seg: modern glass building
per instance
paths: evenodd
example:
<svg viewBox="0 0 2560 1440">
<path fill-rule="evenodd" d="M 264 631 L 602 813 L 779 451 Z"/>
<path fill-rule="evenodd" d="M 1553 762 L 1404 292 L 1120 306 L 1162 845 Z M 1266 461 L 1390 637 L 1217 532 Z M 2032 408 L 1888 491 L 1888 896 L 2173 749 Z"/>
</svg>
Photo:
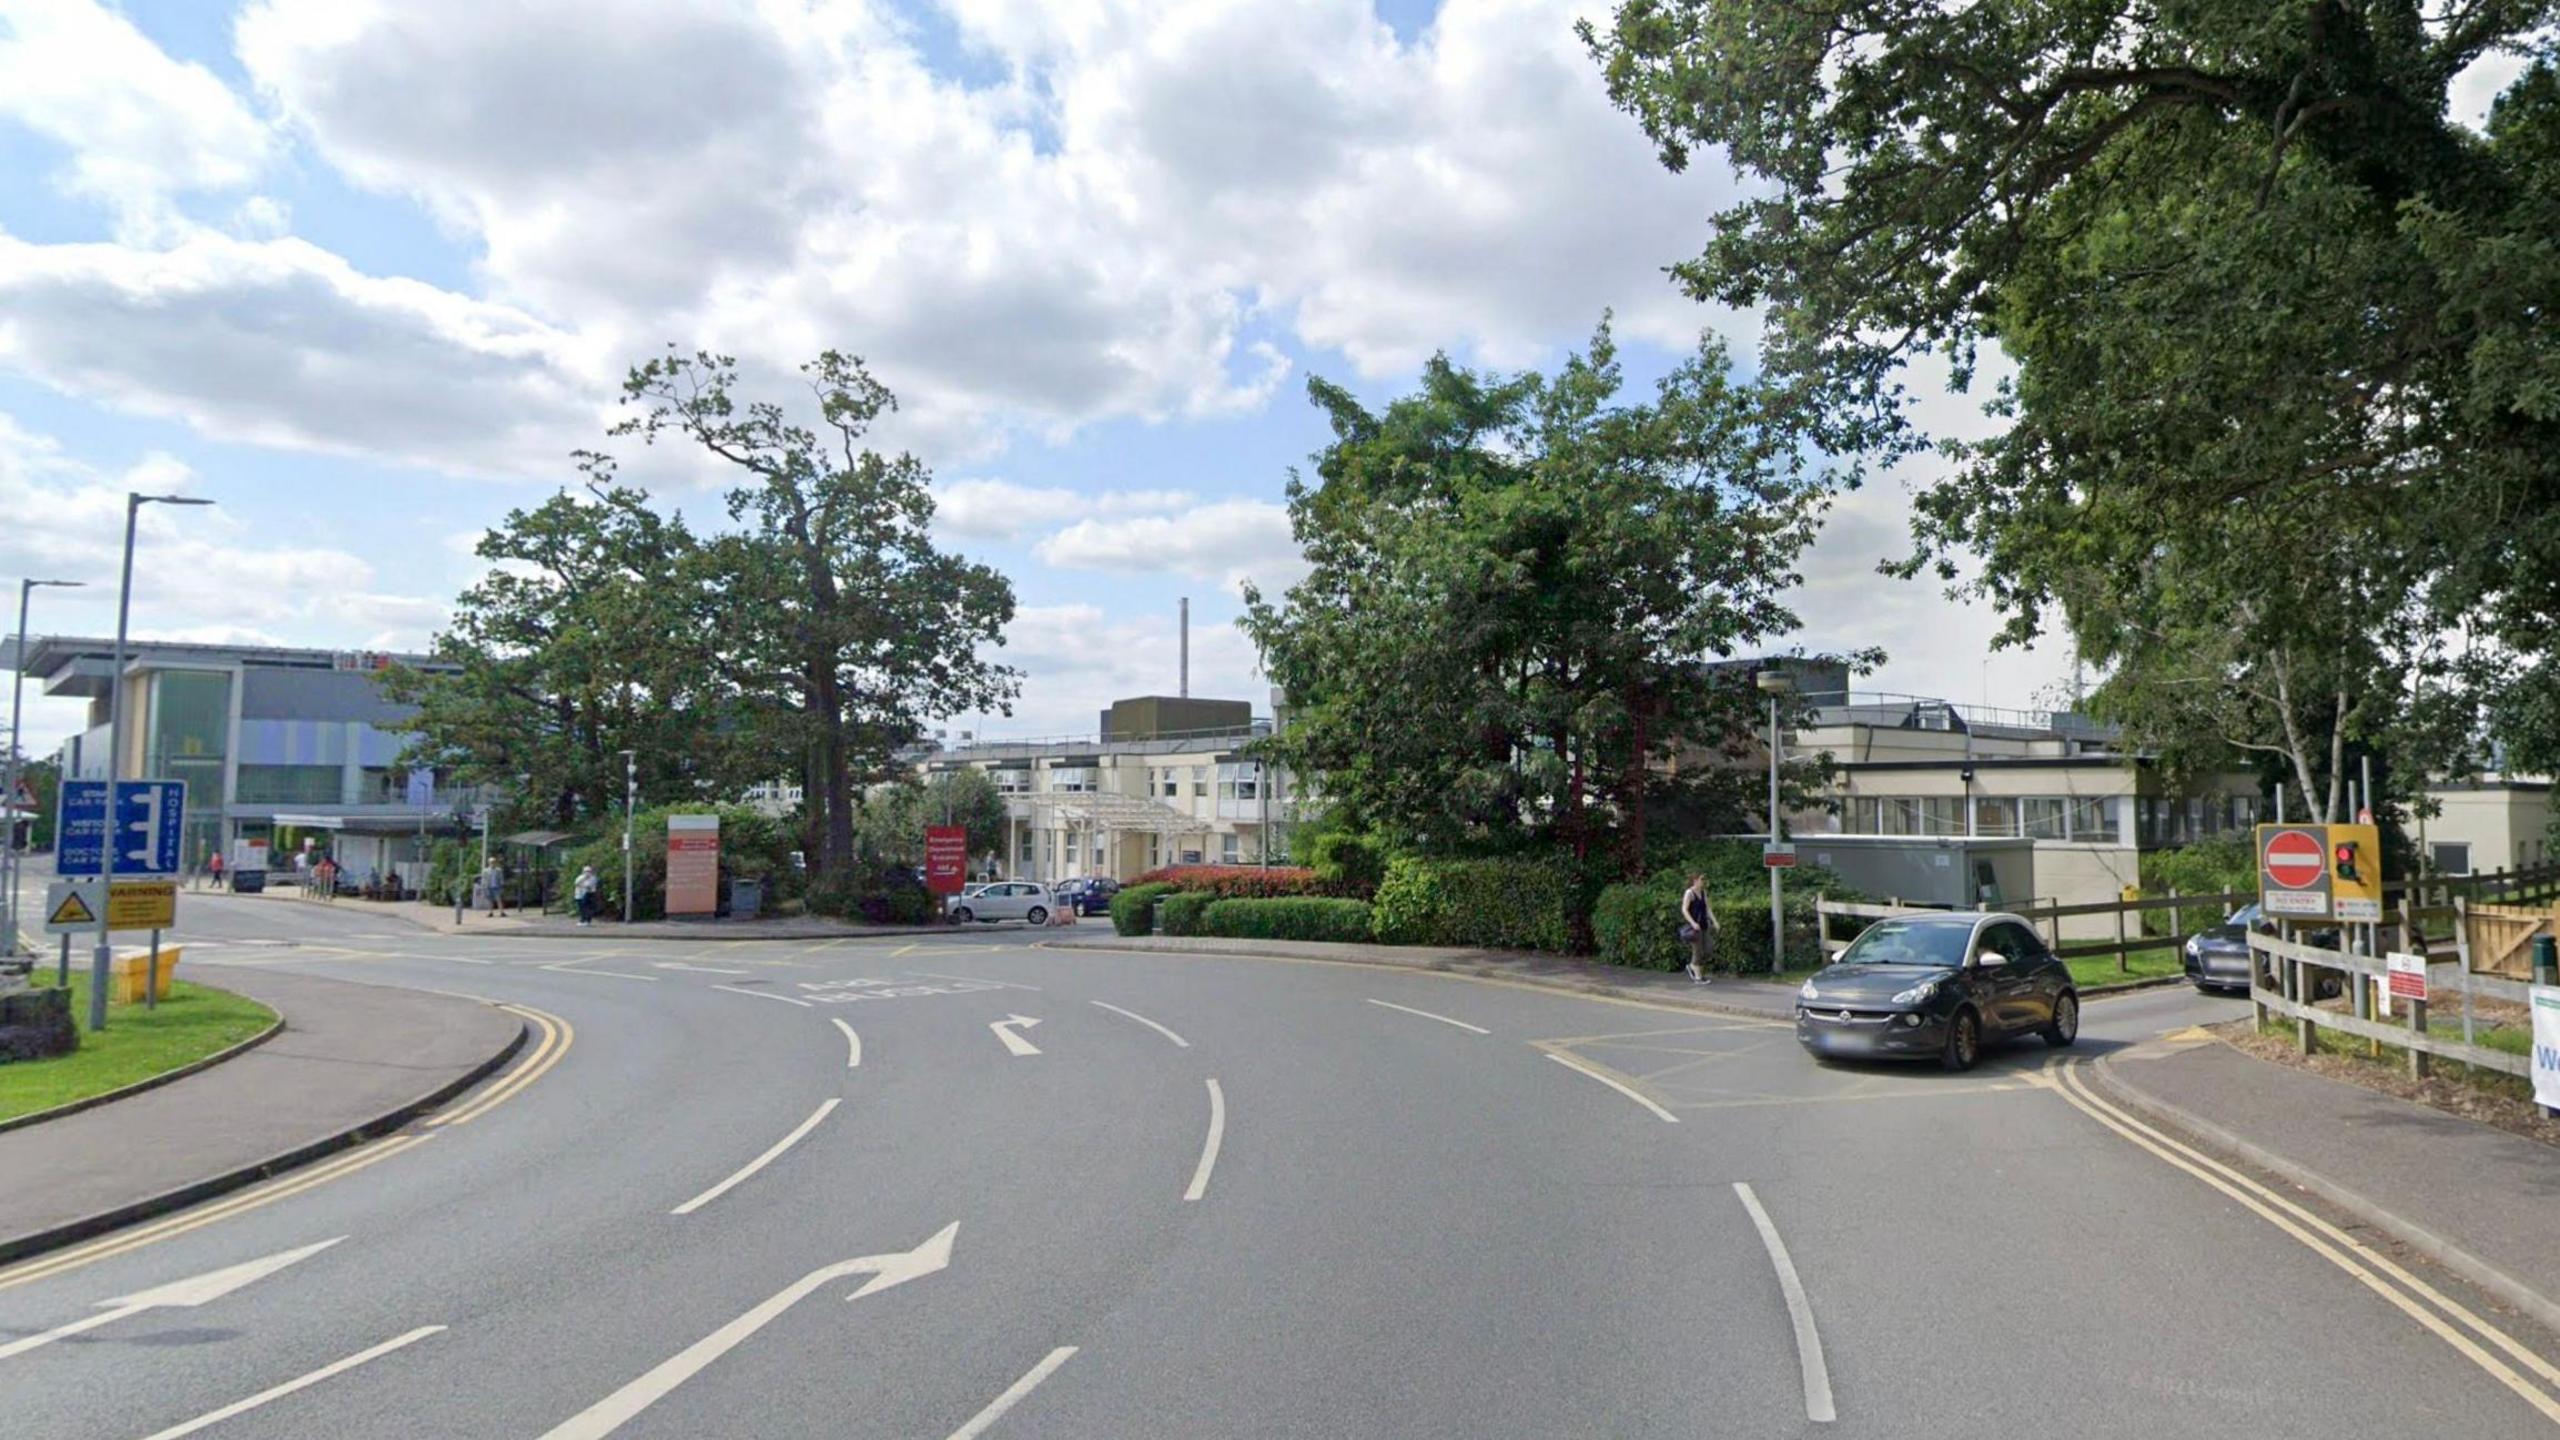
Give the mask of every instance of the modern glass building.
<svg viewBox="0 0 2560 1440">
<path fill-rule="evenodd" d="M 408 737 L 391 728 L 411 712 L 382 695 L 376 674 L 396 663 L 435 671 L 439 663 L 420 655 L 128 641 L 123 696 L 123 776 L 188 782 L 186 861 L 191 868 L 237 840 L 266 839 L 279 859 L 308 840 L 331 851 L 352 876 L 423 858 L 425 838 L 452 823 L 456 797 L 440 789 L 433 775 L 400 764 Z M 75 637 L 31 637 L 22 657 L 12 641 L 0 640 L 0 669 L 21 670 L 48 695 L 87 699 L 90 727 L 60 744 L 58 757 L 68 778 L 103 778 L 107 775 L 108 697 L 114 669 L 112 640 Z"/>
</svg>

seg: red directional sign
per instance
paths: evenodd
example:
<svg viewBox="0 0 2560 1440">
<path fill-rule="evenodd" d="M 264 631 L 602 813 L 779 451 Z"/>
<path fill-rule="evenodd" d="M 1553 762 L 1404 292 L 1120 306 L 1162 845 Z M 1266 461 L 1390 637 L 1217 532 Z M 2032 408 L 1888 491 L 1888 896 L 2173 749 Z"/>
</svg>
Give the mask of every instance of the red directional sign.
<svg viewBox="0 0 2560 1440">
<path fill-rule="evenodd" d="M 2264 865 L 2267 876 L 2276 884 L 2289 889 L 2305 889 L 2317 884 L 2324 873 L 2326 858 L 2322 841 L 2316 836 L 2303 830 L 2284 830 L 2267 840 L 2264 852 Z"/>
</svg>

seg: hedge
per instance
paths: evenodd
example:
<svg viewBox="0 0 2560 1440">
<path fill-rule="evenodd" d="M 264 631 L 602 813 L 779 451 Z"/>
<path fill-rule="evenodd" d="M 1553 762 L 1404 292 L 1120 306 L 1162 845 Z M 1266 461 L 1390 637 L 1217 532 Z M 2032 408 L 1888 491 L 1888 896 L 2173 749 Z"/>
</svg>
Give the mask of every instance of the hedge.
<svg viewBox="0 0 2560 1440">
<path fill-rule="evenodd" d="M 1386 858 L 1383 848 L 1373 836 L 1348 831 L 1331 831 L 1314 836 L 1307 844 L 1307 854 L 1319 889 L 1328 894 L 1364 898 L 1373 896 L 1385 874 Z"/>
<path fill-rule="evenodd" d="M 1594 907 L 1592 925 L 1599 957 L 1611 964 L 1666 971 L 1683 969 L 1689 953 L 1678 937 L 1678 902 L 1686 887 L 1685 878 L 1659 877 L 1648 882 L 1611 885 L 1602 891 Z M 1709 899 L 1720 928 L 1711 968 L 1724 973 L 1767 973 L 1770 951 L 1769 908 L 1766 895 L 1711 894 Z M 1787 935 L 1786 963 L 1789 970 L 1815 969 L 1825 962 L 1813 895 L 1789 891 L 1784 900 Z"/>
<path fill-rule="evenodd" d="M 1130 885 L 1117 892 L 1109 903 L 1109 915 L 1116 933 L 1125 936 L 1143 936 L 1153 933 L 1158 900 L 1176 891 L 1176 887 L 1161 882 Z"/>
<path fill-rule="evenodd" d="M 1385 943 L 1569 951 L 1585 918 L 1585 889 L 1571 861 L 1563 857 L 1436 860 L 1406 855 L 1391 859 L 1372 904 L 1376 936 Z"/>
<path fill-rule="evenodd" d="M 1217 898 L 1267 898 L 1313 894 L 1316 887 L 1315 872 L 1303 866 L 1165 866 L 1139 875 L 1138 884 L 1163 883 L 1180 890 L 1210 893 Z"/>
<path fill-rule="evenodd" d="M 1360 943 L 1372 939 L 1371 906 L 1359 900 L 1310 897 L 1216 900 L 1201 915 L 1199 934 L 1211 936 Z"/>
<path fill-rule="evenodd" d="M 1203 914 L 1219 897 L 1209 891 L 1182 891 L 1164 896 L 1157 904 L 1157 916 L 1164 934 L 1171 936 L 1192 936 L 1201 933 L 1199 927 Z"/>
</svg>

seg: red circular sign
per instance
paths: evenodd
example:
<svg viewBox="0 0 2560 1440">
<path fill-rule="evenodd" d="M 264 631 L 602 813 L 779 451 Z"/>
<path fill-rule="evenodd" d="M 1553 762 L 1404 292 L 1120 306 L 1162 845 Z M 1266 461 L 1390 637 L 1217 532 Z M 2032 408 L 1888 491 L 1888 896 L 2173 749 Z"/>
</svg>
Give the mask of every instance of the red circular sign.
<svg viewBox="0 0 2560 1440">
<path fill-rule="evenodd" d="M 2308 832 L 2288 829 L 2278 833 L 2267 841 L 2262 862 L 2266 875 L 2278 885 L 2290 889 L 2303 889 L 2315 885 L 2324 873 L 2326 859 L 2320 842 Z"/>
</svg>

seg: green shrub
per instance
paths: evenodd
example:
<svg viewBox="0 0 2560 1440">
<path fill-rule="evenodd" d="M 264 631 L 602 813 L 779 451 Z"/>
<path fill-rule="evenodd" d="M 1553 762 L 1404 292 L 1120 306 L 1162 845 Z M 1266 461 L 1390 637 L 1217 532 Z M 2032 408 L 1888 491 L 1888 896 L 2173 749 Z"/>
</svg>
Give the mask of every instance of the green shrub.
<svg viewBox="0 0 2560 1440">
<path fill-rule="evenodd" d="M 1658 877 L 1647 882 L 1612 885 L 1601 891 L 1591 919 L 1598 956 L 1610 964 L 1675 972 L 1687 964 L 1688 949 L 1678 938 L 1678 901 L 1686 887 L 1686 878 Z M 1765 896 L 1710 892 L 1710 901 L 1720 927 L 1711 968 L 1723 973 L 1767 973 L 1770 952 L 1769 907 Z M 1786 963 L 1789 970 L 1816 969 L 1826 959 L 1820 943 L 1814 895 L 1790 890 L 1785 897 Z"/>
<path fill-rule="evenodd" d="M 1213 936 L 1359 943 L 1368 941 L 1372 936 L 1370 906 L 1364 901 L 1337 898 L 1295 897 L 1268 899 L 1236 899 L 1215 901 L 1202 912 L 1199 933 Z"/>
<path fill-rule="evenodd" d="M 2173 888 L 2183 895 L 2254 891 L 2258 887 L 2254 841 L 2246 836 L 2191 843 L 2177 849 L 2145 852 L 2140 857 L 2139 878 L 2145 898 L 2167 898 Z M 2218 908 L 2201 904 L 2191 910 L 2139 912 L 2145 934 L 2169 935 L 2173 916 L 2190 931 L 2223 918 Z"/>
<path fill-rule="evenodd" d="M 1310 894 L 1316 886 L 1315 872 L 1303 867 L 1240 865 L 1186 865 L 1162 867 L 1141 874 L 1136 883 L 1163 883 L 1184 891 L 1208 892 L 1220 898 L 1262 898 Z"/>
<path fill-rule="evenodd" d="M 1570 860 L 1562 856 L 1442 860 L 1407 855 L 1391 859 L 1371 905 L 1378 939 L 1393 944 L 1570 951 L 1588 922 L 1587 888 Z"/>
<path fill-rule="evenodd" d="M 1201 933 L 1199 927 L 1203 915 L 1208 907 L 1220 898 L 1210 891 L 1182 891 L 1166 895 L 1157 902 L 1157 916 L 1164 934 L 1171 936 L 1192 936 Z"/>
<path fill-rule="evenodd" d="M 764 912 L 770 914 L 803 891 L 803 876 L 790 861 L 799 841 L 788 824 L 746 806 L 683 803 L 645 808 L 633 818 L 635 919 L 663 919 L 668 815 L 716 812 L 720 819 L 719 870 L 723 883 L 742 876 L 765 880 Z M 602 913 L 621 914 L 624 865 L 621 843 L 623 828 L 618 822 L 604 825 L 595 837 L 559 859 L 559 876 L 574 877 L 582 866 L 594 865 L 600 879 L 599 908 Z"/>
<path fill-rule="evenodd" d="M 1378 840 L 1366 833 L 1331 831 L 1312 837 L 1306 848 L 1318 888 L 1331 895 L 1362 897 L 1373 896 L 1386 874 L 1386 856 Z"/>
<path fill-rule="evenodd" d="M 1123 936 L 1144 936 L 1152 933 L 1155 925 L 1157 904 L 1165 896 L 1176 892 L 1176 887 L 1162 882 L 1131 885 L 1117 892 L 1109 903 L 1109 915 L 1116 933 Z"/>
</svg>

